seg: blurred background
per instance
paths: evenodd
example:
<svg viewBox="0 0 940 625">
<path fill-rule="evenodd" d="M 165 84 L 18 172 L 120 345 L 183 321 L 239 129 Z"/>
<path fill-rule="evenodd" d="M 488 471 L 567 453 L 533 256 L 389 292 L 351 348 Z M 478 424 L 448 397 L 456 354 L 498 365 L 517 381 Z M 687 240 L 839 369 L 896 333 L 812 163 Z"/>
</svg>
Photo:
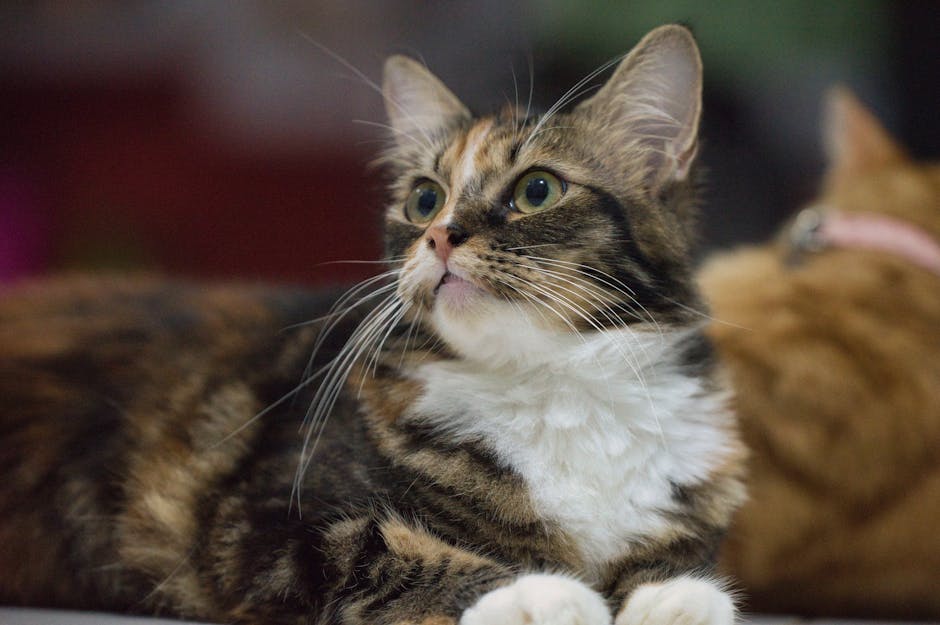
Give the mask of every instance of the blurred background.
<svg viewBox="0 0 940 625">
<path fill-rule="evenodd" d="M 370 84 L 312 42 L 325 46 L 377 83 L 385 56 L 402 52 L 424 60 L 471 108 L 484 113 L 516 98 L 526 101 L 532 81 L 535 105 L 544 109 L 587 72 L 627 50 L 651 27 L 676 20 L 691 26 L 699 39 L 706 68 L 704 143 L 701 155 L 709 171 L 703 222 L 703 251 L 767 238 L 784 217 L 813 195 L 823 167 L 818 131 L 821 95 L 834 81 L 849 84 L 916 156 L 936 158 L 940 139 L 938 77 L 940 73 L 940 7 L 934 2 L 767 0 L 617 2 L 476 0 L 472 2 L 265 0 L 210 2 L 184 0 L 50 0 L 6 2 L 0 6 L 0 282 L 47 272 L 90 269 L 147 270 L 192 277 L 258 279 L 311 284 L 346 282 L 374 272 L 368 265 L 322 264 L 327 261 L 378 258 L 382 175 L 365 167 L 380 146 L 382 131 L 371 124 L 385 121 L 380 96 Z"/>
</svg>

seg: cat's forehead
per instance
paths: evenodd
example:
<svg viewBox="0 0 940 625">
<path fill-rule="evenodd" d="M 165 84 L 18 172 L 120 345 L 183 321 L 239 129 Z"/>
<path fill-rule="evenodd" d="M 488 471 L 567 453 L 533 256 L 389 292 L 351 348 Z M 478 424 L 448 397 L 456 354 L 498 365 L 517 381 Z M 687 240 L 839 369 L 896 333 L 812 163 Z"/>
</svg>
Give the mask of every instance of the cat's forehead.
<svg viewBox="0 0 940 625">
<path fill-rule="evenodd" d="M 501 178 L 508 173 L 524 170 L 537 165 L 547 166 L 573 160 L 569 158 L 574 152 L 573 146 L 563 129 L 543 129 L 537 134 L 532 134 L 538 118 L 527 119 L 510 111 L 506 111 L 497 116 L 478 119 L 455 134 L 443 148 L 436 159 L 434 169 L 454 191 L 496 178 Z"/>
<path fill-rule="evenodd" d="M 505 163 L 506 141 L 505 135 L 496 120 L 492 118 L 486 118 L 477 121 L 465 131 L 460 133 L 447 145 L 438 161 L 438 170 L 448 178 L 447 182 L 455 190 L 466 186 L 484 170 L 493 168 Z"/>
<path fill-rule="evenodd" d="M 515 125 L 497 117 L 488 117 L 476 120 L 467 128 L 457 133 L 444 148 L 437 161 L 436 168 L 452 189 L 461 189 L 494 173 L 503 171 L 513 164 L 520 139 L 521 124 Z"/>
</svg>

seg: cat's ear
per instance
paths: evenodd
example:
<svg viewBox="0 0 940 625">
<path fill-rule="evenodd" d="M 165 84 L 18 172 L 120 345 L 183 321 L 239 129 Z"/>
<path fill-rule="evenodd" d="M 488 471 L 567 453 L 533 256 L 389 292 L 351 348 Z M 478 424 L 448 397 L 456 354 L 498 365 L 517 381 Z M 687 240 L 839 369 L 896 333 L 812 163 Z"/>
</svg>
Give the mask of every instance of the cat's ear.
<svg viewBox="0 0 940 625">
<path fill-rule="evenodd" d="M 841 85 L 829 90 L 825 99 L 823 123 L 823 141 L 828 163 L 828 179 L 837 179 L 861 174 L 886 165 L 906 160 L 905 151 L 890 135 L 871 112 L 865 108 L 850 90 Z"/>
<path fill-rule="evenodd" d="M 418 140 L 424 142 L 437 132 L 460 120 L 470 118 L 470 112 L 443 83 L 421 64 L 405 56 L 395 55 L 385 61 L 382 89 L 387 114 L 397 141 L 401 144 Z"/>
<path fill-rule="evenodd" d="M 646 162 L 648 183 L 654 188 L 686 177 L 696 154 L 698 129 L 701 110 L 702 64 L 697 45 L 689 30 L 679 25 L 668 25 L 657 28 L 646 35 L 623 60 L 600 91 L 575 109 L 575 114 L 584 115 L 605 141 L 624 150 L 636 150 Z"/>
</svg>

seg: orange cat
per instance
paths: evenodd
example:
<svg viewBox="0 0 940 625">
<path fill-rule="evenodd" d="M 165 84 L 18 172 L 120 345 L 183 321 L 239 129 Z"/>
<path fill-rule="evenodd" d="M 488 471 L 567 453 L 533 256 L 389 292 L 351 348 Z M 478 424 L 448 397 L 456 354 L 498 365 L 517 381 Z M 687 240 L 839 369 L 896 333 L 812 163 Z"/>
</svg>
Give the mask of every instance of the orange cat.
<svg viewBox="0 0 940 625">
<path fill-rule="evenodd" d="M 730 370 L 746 439 L 752 449 L 749 504 L 740 512 L 723 553 L 723 569 L 739 578 L 755 610 L 824 615 L 940 619 L 940 165 L 914 163 L 852 95 L 839 89 L 829 97 L 825 136 L 830 164 L 820 199 L 794 221 L 788 236 L 766 246 L 746 248 L 708 262 L 699 278 L 717 320 L 709 330 Z"/>
</svg>

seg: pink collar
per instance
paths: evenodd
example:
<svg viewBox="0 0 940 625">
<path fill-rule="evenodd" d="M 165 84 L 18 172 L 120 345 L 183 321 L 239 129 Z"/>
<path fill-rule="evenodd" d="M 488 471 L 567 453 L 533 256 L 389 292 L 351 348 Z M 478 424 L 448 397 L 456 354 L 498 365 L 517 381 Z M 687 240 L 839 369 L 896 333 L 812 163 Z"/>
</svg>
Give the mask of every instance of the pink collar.
<svg viewBox="0 0 940 625">
<path fill-rule="evenodd" d="M 802 211 L 797 217 L 789 234 L 794 252 L 812 252 L 831 247 L 861 249 L 885 252 L 903 258 L 940 276 L 940 243 L 923 230 L 902 220 L 873 213 L 848 213 L 816 207 L 810 207 Z"/>
</svg>

